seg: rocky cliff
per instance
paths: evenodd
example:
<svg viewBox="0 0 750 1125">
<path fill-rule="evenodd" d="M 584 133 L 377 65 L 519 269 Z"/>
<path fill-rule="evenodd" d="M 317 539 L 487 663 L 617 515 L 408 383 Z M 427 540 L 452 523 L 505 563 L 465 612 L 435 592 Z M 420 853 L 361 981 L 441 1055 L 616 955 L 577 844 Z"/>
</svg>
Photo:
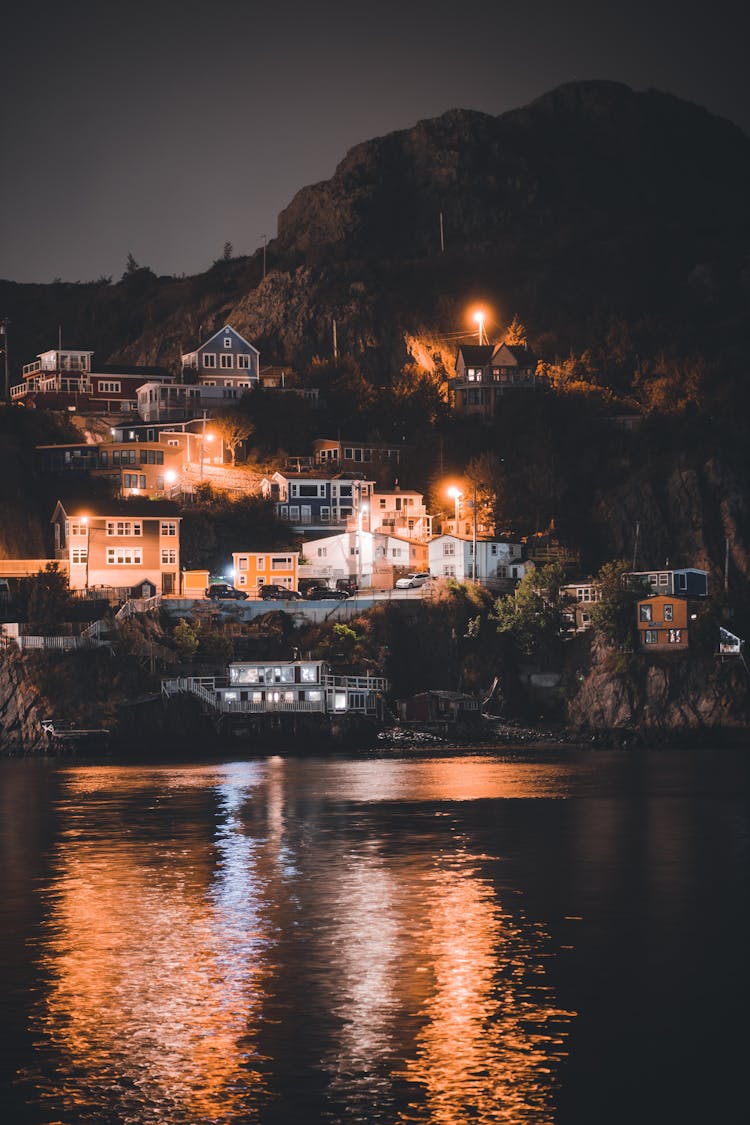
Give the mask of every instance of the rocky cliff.
<svg viewBox="0 0 750 1125">
<path fill-rule="evenodd" d="M 593 643 L 591 667 L 568 707 L 568 722 L 582 734 L 617 731 L 621 734 L 637 733 L 647 738 L 675 738 L 681 735 L 700 733 L 716 736 L 718 732 L 746 732 L 750 723 L 750 676 L 745 666 L 736 658 L 723 663 L 713 657 L 701 657 L 693 653 L 646 657 L 636 653 L 626 657 L 616 653 L 599 640 Z"/>
<path fill-rule="evenodd" d="M 43 752 L 48 742 L 41 726 L 41 720 L 55 714 L 55 709 L 41 692 L 28 672 L 27 662 L 21 653 L 13 646 L 0 650 L 0 754 L 9 754 Z"/>
</svg>

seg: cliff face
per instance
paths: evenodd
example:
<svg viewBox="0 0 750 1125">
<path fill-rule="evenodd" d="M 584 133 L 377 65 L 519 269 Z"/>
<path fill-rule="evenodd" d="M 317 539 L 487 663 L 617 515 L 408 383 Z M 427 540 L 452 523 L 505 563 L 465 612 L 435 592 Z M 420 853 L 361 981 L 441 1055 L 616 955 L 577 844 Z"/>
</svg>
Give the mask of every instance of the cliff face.
<svg viewBox="0 0 750 1125">
<path fill-rule="evenodd" d="M 582 732 L 637 731 L 646 735 L 669 736 L 685 732 L 745 729 L 750 721 L 750 677 L 739 660 L 722 663 L 714 658 L 700 658 L 692 654 L 646 658 L 636 654 L 628 663 L 626 671 L 621 669 L 622 659 L 600 641 L 595 641 L 592 648 L 592 665 L 578 692 L 568 705 L 569 724 Z"/>
<path fill-rule="evenodd" d="M 12 646 L 0 652 L 0 753 L 9 754 L 41 752 L 46 748 L 46 738 L 41 726 L 41 719 L 54 714 L 54 710 L 47 699 L 40 692 L 28 675 L 24 657 Z"/>
</svg>

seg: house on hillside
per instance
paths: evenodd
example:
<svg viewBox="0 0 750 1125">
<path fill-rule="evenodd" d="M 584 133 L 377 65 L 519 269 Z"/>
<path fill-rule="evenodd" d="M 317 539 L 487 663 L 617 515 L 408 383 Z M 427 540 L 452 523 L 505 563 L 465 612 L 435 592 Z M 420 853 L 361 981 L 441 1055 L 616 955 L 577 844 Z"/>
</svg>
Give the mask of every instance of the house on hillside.
<svg viewBox="0 0 750 1125">
<path fill-rule="evenodd" d="M 299 572 L 300 578 L 316 578 L 330 584 L 339 579 L 351 578 L 362 588 L 392 589 L 396 579 L 412 571 L 422 571 L 427 569 L 427 545 L 382 532 L 351 530 L 305 541 L 303 551 L 304 563 L 300 564 Z"/>
<path fill-rule="evenodd" d="M 298 567 L 299 555 L 297 551 L 270 550 L 262 551 L 232 552 L 234 584 L 238 589 L 243 589 L 252 597 L 258 595 L 261 586 L 268 584 L 279 585 L 291 590 L 298 590 Z"/>
<path fill-rule="evenodd" d="M 313 462 L 316 467 L 345 472 L 345 471 L 364 472 L 379 482 L 385 484 L 393 483 L 405 448 L 403 444 L 374 441 L 360 441 L 348 439 L 318 438 L 313 441 Z"/>
<path fill-rule="evenodd" d="M 424 502 L 423 494 L 413 490 L 402 489 L 397 486 L 393 489 L 376 488 L 372 495 L 370 507 L 370 529 L 425 543 L 432 537 L 432 518 L 427 512 Z"/>
<path fill-rule="evenodd" d="M 653 593 L 675 595 L 691 598 L 708 598 L 708 571 L 692 568 L 673 569 L 665 568 L 650 571 L 630 572 L 623 579 L 630 585 L 641 583 Z"/>
<path fill-rule="evenodd" d="M 666 651 L 677 651 L 688 647 L 688 605 L 685 599 L 669 595 L 657 594 L 637 602 L 637 625 L 641 647 L 651 652 Z"/>
<path fill-rule="evenodd" d="M 128 442 L 113 441 L 95 444 L 79 443 L 35 446 L 35 463 L 40 472 L 70 475 L 99 477 L 109 480 L 118 496 L 147 496 L 151 498 L 162 498 L 177 491 L 184 459 L 181 447 L 158 441 Z"/>
<path fill-rule="evenodd" d="M 566 629 L 581 632 L 591 627 L 592 621 L 590 609 L 593 603 L 601 601 L 601 589 L 598 583 L 592 578 L 587 578 L 560 587 L 560 595 L 566 604 L 562 614 Z"/>
<path fill-rule="evenodd" d="M 274 501 L 277 518 L 289 522 L 294 528 L 304 532 L 318 530 L 345 528 L 353 522 L 355 526 L 369 527 L 368 521 L 374 482 L 358 474 L 346 473 L 329 474 L 321 470 L 296 471 L 285 470 L 276 472 L 261 482 L 263 495 Z"/>
<path fill-rule="evenodd" d="M 459 347 L 456 360 L 456 374 L 449 382 L 450 403 L 454 414 L 474 416 L 487 420 L 492 418 L 503 395 L 510 390 L 517 389 L 534 390 L 546 385 L 546 380 L 541 376 L 537 376 L 537 357 L 525 345 L 510 345 L 503 343 L 499 345 L 463 345 Z"/>
<path fill-rule="evenodd" d="M 511 592 L 532 564 L 523 558 L 523 545 L 519 542 L 479 539 L 476 543 L 476 570 L 474 566 L 474 538 L 466 538 L 452 534 L 441 534 L 432 539 L 428 546 L 429 570 L 433 577 L 453 578 L 460 582 L 471 581 L 476 573 L 476 582 L 498 592 Z"/>
<path fill-rule="evenodd" d="M 259 384 L 259 351 L 230 326 L 226 325 L 194 350 L 182 355 L 183 375 L 194 372 L 199 383 L 205 386 L 216 386 L 246 390 Z"/>
<path fill-rule="evenodd" d="M 173 384 L 173 377 L 165 368 L 152 366 L 112 364 L 94 366 L 92 351 L 77 349 L 52 349 L 38 355 L 35 361 L 22 368 L 23 381 L 11 388 L 11 400 L 14 404 L 34 408 L 77 411 L 84 413 L 136 413 L 138 388 L 148 381 L 158 384 Z"/>
<path fill-rule="evenodd" d="M 169 501 L 95 499 L 80 497 L 75 499 L 58 501 L 52 517 L 55 557 L 68 562 L 70 587 L 75 590 L 112 589 L 136 591 L 146 585 L 167 596 L 179 592 L 180 558 L 180 517 L 177 505 Z"/>
</svg>

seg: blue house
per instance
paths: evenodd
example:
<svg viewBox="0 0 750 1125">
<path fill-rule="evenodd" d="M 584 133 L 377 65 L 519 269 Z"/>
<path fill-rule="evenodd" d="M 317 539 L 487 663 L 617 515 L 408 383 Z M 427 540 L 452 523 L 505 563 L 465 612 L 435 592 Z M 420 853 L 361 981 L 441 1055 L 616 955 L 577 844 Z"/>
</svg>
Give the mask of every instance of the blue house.
<svg viewBox="0 0 750 1125">
<path fill-rule="evenodd" d="M 196 372 L 199 383 L 205 386 L 217 386 L 249 389 L 258 385 L 259 373 L 259 351 L 230 326 L 226 325 L 193 351 L 182 355 L 183 374 L 187 372 Z"/>
<path fill-rule="evenodd" d="M 355 473 L 340 473 L 331 475 L 319 470 L 279 472 L 263 481 L 263 494 L 275 501 L 276 516 L 300 530 L 356 528 L 359 519 L 366 524 L 375 482 Z"/>
</svg>

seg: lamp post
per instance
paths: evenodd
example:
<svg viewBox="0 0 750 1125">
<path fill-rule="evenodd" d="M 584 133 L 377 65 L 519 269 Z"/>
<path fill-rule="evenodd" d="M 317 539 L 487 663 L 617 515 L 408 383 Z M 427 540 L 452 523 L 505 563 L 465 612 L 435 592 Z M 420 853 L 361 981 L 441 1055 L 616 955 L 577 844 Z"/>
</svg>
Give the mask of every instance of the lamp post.
<svg viewBox="0 0 750 1125">
<path fill-rule="evenodd" d="M 458 537 L 459 529 L 460 499 L 463 494 L 457 487 L 451 486 L 448 490 L 448 496 L 454 500 L 454 521 L 455 525 L 454 532 Z"/>
<path fill-rule="evenodd" d="M 472 548 L 472 581 L 476 584 L 477 578 L 477 489 L 476 480 L 473 483 L 473 525 Z"/>
<path fill-rule="evenodd" d="M 200 474 L 200 481 L 203 482 L 204 472 L 204 460 L 205 442 L 212 442 L 214 438 L 214 434 L 206 434 L 204 430 L 201 440 Z"/>
<path fill-rule="evenodd" d="M 0 336 L 2 336 L 2 347 L 4 363 L 3 399 L 7 404 L 10 398 L 9 379 L 8 335 L 8 327 L 10 322 L 6 317 L 0 321 Z"/>
<path fill-rule="evenodd" d="M 486 338 L 484 331 L 485 312 L 478 310 L 474 315 L 474 319 L 478 326 L 478 340 L 479 346 L 483 344 Z"/>
</svg>

